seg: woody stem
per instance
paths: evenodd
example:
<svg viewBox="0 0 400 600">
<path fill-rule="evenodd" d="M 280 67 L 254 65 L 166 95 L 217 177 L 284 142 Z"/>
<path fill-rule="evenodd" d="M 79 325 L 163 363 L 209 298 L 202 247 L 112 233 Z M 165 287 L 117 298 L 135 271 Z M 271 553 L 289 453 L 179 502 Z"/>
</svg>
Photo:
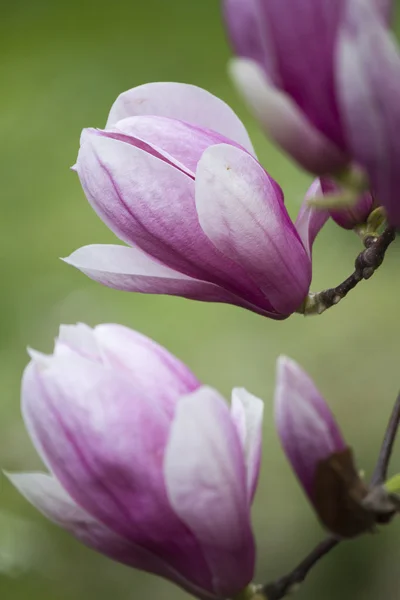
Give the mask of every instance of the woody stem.
<svg viewBox="0 0 400 600">
<path fill-rule="evenodd" d="M 389 421 L 385 434 L 376 466 L 371 479 L 371 487 L 383 484 L 387 477 L 388 467 L 392 453 L 395 440 L 400 424 L 400 393 L 399 393 L 395 402 Z"/>
<path fill-rule="evenodd" d="M 329 536 L 317 546 L 290 572 L 277 580 L 258 587 L 256 592 L 268 600 L 280 600 L 293 591 L 300 584 L 304 581 L 310 571 L 319 561 L 339 544 L 340 540 L 333 536 Z M 377 486 L 382 485 L 386 479 L 388 467 L 392 453 L 395 440 L 400 424 L 400 392 L 396 399 L 386 430 L 375 469 L 370 482 L 370 488 L 372 489 Z"/>
<path fill-rule="evenodd" d="M 309 553 L 309 555 L 298 564 L 290 573 L 275 581 L 260 587 L 258 591 L 268 600 L 280 600 L 290 593 L 295 590 L 296 586 L 302 583 L 305 579 L 310 571 L 321 559 L 338 545 L 339 540 L 334 537 L 328 537 Z"/>
<path fill-rule="evenodd" d="M 357 286 L 360 281 L 368 279 L 372 276 L 382 263 L 389 245 L 393 242 L 396 236 L 396 229 L 392 227 L 388 226 L 380 236 L 367 236 L 364 240 L 365 249 L 359 254 L 355 261 L 355 267 L 354 271 L 349 277 L 336 287 L 327 289 L 315 294 L 310 294 L 299 311 L 304 315 L 319 314 L 338 303 L 353 289 Z"/>
</svg>

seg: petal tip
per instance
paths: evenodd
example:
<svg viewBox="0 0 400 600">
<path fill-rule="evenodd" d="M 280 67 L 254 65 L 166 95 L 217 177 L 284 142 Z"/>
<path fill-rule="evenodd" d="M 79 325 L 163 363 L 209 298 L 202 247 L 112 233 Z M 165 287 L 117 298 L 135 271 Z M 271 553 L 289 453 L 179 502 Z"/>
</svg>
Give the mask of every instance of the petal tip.
<svg viewBox="0 0 400 600">
<path fill-rule="evenodd" d="M 14 475 L 17 475 L 14 473 L 12 473 L 4 469 L 1 470 L 1 471 L 4 476 L 12 483 L 12 479 Z"/>
<path fill-rule="evenodd" d="M 59 257 L 60 260 L 70 266 L 72 266 L 79 269 L 78 260 L 77 262 L 76 257 L 81 249 L 77 249 L 69 255 L 65 257 Z"/>
<path fill-rule="evenodd" d="M 47 355 L 28 346 L 27 348 L 27 352 L 31 359 L 34 364 L 42 370 L 48 368 L 50 365 L 53 357 L 51 355 Z"/>
<path fill-rule="evenodd" d="M 300 369 L 298 363 L 286 355 L 283 354 L 278 357 L 276 365 L 276 369 L 277 373 L 278 383 L 284 378 L 291 373 Z"/>
<path fill-rule="evenodd" d="M 247 405 L 252 404 L 258 408 L 262 413 L 264 409 L 264 403 L 262 399 L 248 391 L 245 387 L 234 387 L 232 390 L 232 396 L 231 394 L 232 399 L 235 397 L 239 399 L 244 406 L 249 406 Z"/>
</svg>

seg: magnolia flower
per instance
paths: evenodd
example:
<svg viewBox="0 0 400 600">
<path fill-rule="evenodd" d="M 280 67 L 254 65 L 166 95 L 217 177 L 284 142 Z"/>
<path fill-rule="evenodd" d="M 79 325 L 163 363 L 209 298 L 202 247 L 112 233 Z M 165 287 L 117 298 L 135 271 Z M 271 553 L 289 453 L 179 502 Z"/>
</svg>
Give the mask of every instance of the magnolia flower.
<svg viewBox="0 0 400 600">
<path fill-rule="evenodd" d="M 106 129 L 102 131 L 91 129 L 84 130 L 76 168 L 88 200 L 98 214 L 117 236 L 129 245 L 92 245 L 79 249 L 65 260 L 99 282 L 120 290 L 176 295 L 199 300 L 230 303 L 276 319 L 285 318 L 298 309 L 308 292 L 311 280 L 311 246 L 327 215 L 303 206 L 301 225 L 293 224 L 286 210 L 281 189 L 258 162 L 243 124 L 225 103 L 200 88 L 177 83 L 154 83 L 135 88 L 121 95 L 112 107 Z"/>
<path fill-rule="evenodd" d="M 350 205 L 328 211 L 333 220 L 340 226 L 345 229 L 352 229 L 358 225 L 365 224 L 369 216 L 376 206 L 374 198 L 370 192 L 364 192 L 355 203 Z M 314 183 L 313 192 L 314 199 L 332 196 L 339 195 L 344 192 L 334 180 L 325 177 Z"/>
<path fill-rule="evenodd" d="M 84 325 L 61 327 L 53 355 L 47 356 L 31 351 L 32 360 L 25 371 L 22 384 L 22 410 L 27 429 L 49 472 L 8 475 L 13 484 L 39 511 L 87 545 L 117 561 L 170 579 L 194 595 L 206 600 L 232 598 L 251 581 L 254 569 L 255 550 L 250 521 L 250 509 L 258 479 L 261 449 L 262 402 L 243 389 L 233 389 L 231 411 L 217 391 L 202 385 L 185 365 L 151 340 L 119 325 L 101 325 L 92 329 Z"/>
<path fill-rule="evenodd" d="M 348 133 L 348 140 L 351 153 L 368 174 L 371 186 L 378 200 L 386 209 L 390 224 L 400 228 L 400 206 L 399 197 L 400 175 L 400 145 L 398 139 L 400 124 L 400 56 L 397 45 L 370 5 L 363 0 L 354 0 L 348 3 L 345 22 L 341 35 L 338 56 L 338 79 L 341 92 L 340 99 L 342 112 Z"/>
<path fill-rule="evenodd" d="M 335 420 L 328 406 L 312 380 L 297 363 L 285 357 L 280 357 L 277 366 L 277 381 L 275 393 L 275 419 L 278 434 L 287 457 L 291 465 L 323 525 L 337 536 L 347 538 L 372 530 L 376 523 L 387 523 L 396 512 L 396 507 L 382 487 L 369 487 L 361 478 L 355 466 L 351 448 L 347 445 Z"/>
<path fill-rule="evenodd" d="M 232 44 L 238 56 L 232 63 L 232 74 L 238 86 L 262 124 L 271 136 L 307 170 L 321 175 L 337 171 L 347 166 L 351 157 L 349 150 L 346 123 L 341 114 L 338 97 L 338 85 L 336 79 L 336 60 L 337 42 L 347 4 L 353 4 L 345 0 L 292 0 L 289 4 L 281 0 L 224 0 L 224 14 Z M 386 20 L 389 15 L 392 2 L 388 0 L 364 0 L 373 5 Z M 369 44 L 370 53 L 374 52 L 375 44 Z M 367 142 L 366 147 L 370 148 L 371 142 L 364 137 Z"/>
</svg>

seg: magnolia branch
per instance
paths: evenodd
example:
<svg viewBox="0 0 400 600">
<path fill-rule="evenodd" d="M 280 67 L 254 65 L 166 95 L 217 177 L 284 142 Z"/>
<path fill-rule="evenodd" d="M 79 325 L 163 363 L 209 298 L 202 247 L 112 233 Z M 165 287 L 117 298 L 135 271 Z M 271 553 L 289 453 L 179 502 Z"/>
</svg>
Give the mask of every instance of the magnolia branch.
<svg viewBox="0 0 400 600">
<path fill-rule="evenodd" d="M 399 393 L 393 408 L 385 434 L 378 459 L 371 480 L 371 486 L 382 485 L 387 478 L 387 473 L 390 460 L 393 450 L 395 440 L 400 424 L 400 393 Z"/>
<path fill-rule="evenodd" d="M 315 294 L 310 293 L 303 306 L 299 311 L 305 315 L 316 314 L 320 314 L 329 308 L 337 304 L 353 289 L 357 286 L 360 281 L 369 279 L 375 272 L 383 262 L 386 252 L 389 246 L 394 240 L 396 236 L 396 229 L 388 226 L 379 237 L 371 236 L 366 237 L 364 241 L 365 249 L 360 253 L 356 259 L 354 272 L 344 281 L 336 287 L 327 289 Z"/>
<path fill-rule="evenodd" d="M 290 572 L 286 575 L 275 581 L 259 587 L 256 592 L 268 600 L 280 600 L 294 591 L 304 581 L 311 570 L 320 560 L 334 549 L 342 540 L 330 535 L 317 546 Z M 387 477 L 388 468 L 400 422 L 400 392 L 396 399 L 385 433 L 376 465 L 370 483 L 370 488 L 373 489 L 383 484 Z"/>
<path fill-rule="evenodd" d="M 335 537 L 329 537 L 322 542 L 292 571 L 278 580 L 261 587 L 258 591 L 269 600 L 279 600 L 283 598 L 287 595 L 295 591 L 297 587 L 303 582 L 312 568 L 340 542 Z"/>
</svg>

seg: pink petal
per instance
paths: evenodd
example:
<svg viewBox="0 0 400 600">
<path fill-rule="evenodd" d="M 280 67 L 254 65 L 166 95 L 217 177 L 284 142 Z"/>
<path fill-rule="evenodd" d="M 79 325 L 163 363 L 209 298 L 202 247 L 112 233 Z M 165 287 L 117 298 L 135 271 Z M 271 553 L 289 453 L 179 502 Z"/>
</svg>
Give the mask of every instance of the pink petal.
<svg viewBox="0 0 400 600">
<path fill-rule="evenodd" d="M 245 457 L 247 474 L 247 489 L 249 502 L 250 504 L 253 500 L 257 486 L 261 461 L 262 443 L 262 424 L 264 408 L 263 402 L 243 388 L 235 388 L 232 392 L 231 417 L 237 429 L 242 445 Z"/>
<path fill-rule="evenodd" d="M 136 393 L 143 388 L 149 396 L 157 397 L 160 409 L 167 412 L 169 419 L 173 418 L 177 402 L 182 395 L 192 392 L 199 387 L 200 383 L 187 366 L 164 348 L 149 338 L 124 326 L 115 324 L 103 324 L 95 327 L 94 334 L 102 353 L 104 365 L 112 369 L 121 370 L 131 379 Z"/>
<path fill-rule="evenodd" d="M 76 504 L 55 478 L 44 473 L 16 473 L 7 475 L 8 479 L 25 498 L 36 508 L 50 520 L 68 531 L 82 543 L 114 560 L 129 566 L 152 573 L 173 581 L 194 595 L 206 600 L 212 596 L 194 586 L 175 571 L 165 562 L 145 549 L 117 535 L 92 517 Z"/>
<path fill-rule="evenodd" d="M 81 134 L 80 142 L 80 155 L 85 153 L 81 151 L 87 140 L 91 142 L 93 136 L 97 136 L 116 140 L 133 146 L 149 154 L 154 157 L 179 170 L 194 180 L 194 172 L 177 159 L 172 156 L 168 151 L 150 142 L 143 139 L 139 136 L 134 134 L 134 128 L 129 126 L 132 118 L 128 118 L 119 122 L 113 129 L 107 130 L 102 130 L 91 128 L 84 129 Z M 78 164 L 75 165 L 75 170 L 79 176 Z"/>
<path fill-rule="evenodd" d="M 188 367 L 163 347 L 147 337 L 129 328 L 115 324 L 106 324 L 98 325 L 93 329 L 84 324 L 80 323 L 76 325 L 61 325 L 59 335 L 56 340 L 54 356 L 59 357 L 83 357 L 120 372 L 130 378 L 136 393 L 140 392 L 157 397 L 163 410 L 167 410 L 168 416 L 172 418 L 176 403 L 180 396 L 191 392 L 199 387 L 200 383 Z M 68 356 L 63 350 L 66 346 L 69 351 Z M 49 357 L 49 365 L 53 358 Z M 153 377 L 157 372 L 157 378 Z"/>
<path fill-rule="evenodd" d="M 260 17 L 260 4 L 258 0 L 223 0 L 223 12 L 228 31 L 234 50 L 238 56 L 251 59 L 262 64 L 264 60 L 268 60 L 269 54 L 266 50 L 266 46 L 268 42 L 264 34 Z"/>
<path fill-rule="evenodd" d="M 348 161 L 347 156 L 336 148 L 331 141 L 317 130 L 288 95 L 281 91 L 268 81 L 263 70 L 256 62 L 246 59 L 236 59 L 231 62 L 231 74 L 242 94 L 268 134 L 305 169 L 316 174 L 325 174 L 344 167 Z"/>
<path fill-rule="evenodd" d="M 185 166 L 188 172 L 192 174 L 193 178 L 199 161 L 203 153 L 209 146 L 220 143 L 229 143 L 236 144 L 224 136 L 208 129 L 174 119 L 156 116 L 139 116 L 125 119 L 115 124 L 115 130 L 136 138 L 143 140 L 167 156 L 172 157 L 178 163 Z"/>
<path fill-rule="evenodd" d="M 392 225 L 400 226 L 400 205 L 398 197 L 400 182 L 400 145 L 397 133 L 400 129 L 400 57 L 397 46 L 371 6 L 361 0 L 355 0 L 349 4 L 338 50 L 338 84 L 343 115 L 347 127 L 348 141 L 355 158 L 367 172 L 379 204 L 386 206 Z"/>
<path fill-rule="evenodd" d="M 266 64 L 266 73 L 272 83 L 293 99 L 298 108 L 315 128 L 339 150 L 345 151 L 345 143 L 336 100 L 333 70 L 333 58 L 337 35 L 346 0 L 316 0 L 312 1 L 291 0 L 289 10 L 283 0 L 259 0 L 260 16 L 264 37 L 269 40 L 269 48 L 273 53 L 273 57 L 270 61 L 274 67 L 272 73 Z"/>
<path fill-rule="evenodd" d="M 137 386 L 131 377 L 73 354 L 65 358 L 55 356 L 47 367 L 32 361 L 25 371 L 22 388 L 22 405 L 25 422 L 35 444 L 64 488 L 80 506 L 107 527 L 120 536 L 158 556 L 196 585 L 210 590 L 210 574 L 196 540 L 175 515 L 167 498 L 162 469 L 162 461 L 170 425 L 168 409 L 164 411 L 162 398 L 163 390 L 161 381 L 159 398 Z"/>
<path fill-rule="evenodd" d="M 87 197 L 96 211 L 104 221 L 120 238 L 142 250 L 167 266 L 191 277 L 216 283 L 245 298 L 248 302 L 261 304 L 261 308 L 269 309 L 268 303 L 264 308 L 262 296 L 245 272 L 228 257 L 221 255 L 211 243 L 200 227 L 194 201 L 194 182 L 184 173 L 149 153 L 128 143 L 98 135 L 88 135 L 80 151 L 78 159 L 78 172 Z"/>
<path fill-rule="evenodd" d="M 329 217 L 329 211 L 313 207 L 309 205 L 309 200 L 318 196 L 323 196 L 323 192 L 320 180 L 316 179 L 312 184 L 306 194 L 297 217 L 295 224 L 297 231 L 311 260 L 312 250 L 312 246 L 317 235 L 321 229 L 325 224 Z"/>
<path fill-rule="evenodd" d="M 65 354 L 65 349 L 77 353 L 81 356 L 101 363 L 101 350 L 94 334 L 94 330 L 85 324 L 81 323 L 74 325 L 61 325 L 59 329 L 59 334 L 56 340 L 54 352 L 54 355 L 59 356 Z"/>
<path fill-rule="evenodd" d="M 393 15 L 394 4 L 393 0 L 373 0 L 373 2 L 376 7 L 378 11 L 385 21 L 386 22 L 390 22 L 391 18 Z"/>
<path fill-rule="evenodd" d="M 105 245 L 91 245 L 80 248 L 63 260 L 80 270 L 92 279 L 105 285 L 119 290 L 144 293 L 173 295 L 206 302 L 222 302 L 244 307 L 261 314 L 269 314 L 246 300 L 212 283 L 192 278 L 167 267 L 156 261 L 136 247 L 130 248 L 125 246 Z"/>
<path fill-rule="evenodd" d="M 298 364 L 286 357 L 282 356 L 278 359 L 277 368 L 277 380 L 275 392 L 275 418 L 277 430 L 284 450 L 290 463 L 306 492 L 312 498 L 312 493 L 315 474 L 318 463 L 334 453 L 344 450 L 346 446 L 340 431 L 328 406 L 310 377 L 302 370 Z"/>
<path fill-rule="evenodd" d="M 367 0 L 372 9 L 375 11 L 376 15 L 381 21 L 383 23 L 388 27 L 393 19 L 393 15 L 395 6 L 394 0 Z"/>
<path fill-rule="evenodd" d="M 258 27 L 261 31 L 264 44 L 268 44 L 262 64 L 270 81 L 293 99 L 315 128 L 338 148 L 347 153 L 347 144 L 339 107 L 335 79 L 335 53 L 345 11 L 353 4 L 353 0 L 291 0 L 289 10 L 283 0 L 259 0 L 256 17 L 259 23 Z M 388 0 L 366 0 L 365 4 L 374 9 L 378 18 L 384 23 L 389 20 L 393 3 Z"/>
<path fill-rule="evenodd" d="M 365 192 L 354 205 L 335 210 L 328 210 L 329 214 L 338 225 L 346 229 L 352 229 L 359 224 L 365 223 L 374 207 L 374 200 L 370 192 Z M 315 183 L 315 192 L 313 189 L 314 183 L 306 197 L 319 197 L 328 196 L 341 193 L 341 187 L 333 180 L 325 177 Z"/>
<path fill-rule="evenodd" d="M 170 501 L 176 513 L 189 528 L 200 542 L 213 577 L 214 592 L 221 597 L 232 597 L 244 588 L 252 579 L 254 568 L 254 542 L 251 531 L 246 486 L 246 473 L 242 446 L 227 406 L 218 393 L 209 388 L 203 388 L 183 398 L 179 403 L 166 451 L 164 467 L 167 488 Z"/>
<path fill-rule="evenodd" d="M 210 148 L 205 152 L 199 164 L 196 176 L 196 205 L 201 226 L 211 241 L 225 256 L 230 257 L 248 273 L 267 299 L 278 313 L 289 315 L 298 308 L 308 292 L 311 279 L 311 264 L 285 208 L 281 190 L 262 168 L 256 160 L 246 153 L 235 147 L 222 144 Z"/>
<path fill-rule="evenodd" d="M 149 115 L 167 117 L 187 122 L 217 132 L 241 145 L 254 155 L 254 150 L 244 125 L 230 107 L 224 102 L 203 89 L 189 84 L 156 82 L 156 83 L 145 84 L 122 93 L 117 99 L 111 109 L 107 123 L 107 128 L 113 127 L 117 122 L 128 117 L 140 115 Z"/>
</svg>

